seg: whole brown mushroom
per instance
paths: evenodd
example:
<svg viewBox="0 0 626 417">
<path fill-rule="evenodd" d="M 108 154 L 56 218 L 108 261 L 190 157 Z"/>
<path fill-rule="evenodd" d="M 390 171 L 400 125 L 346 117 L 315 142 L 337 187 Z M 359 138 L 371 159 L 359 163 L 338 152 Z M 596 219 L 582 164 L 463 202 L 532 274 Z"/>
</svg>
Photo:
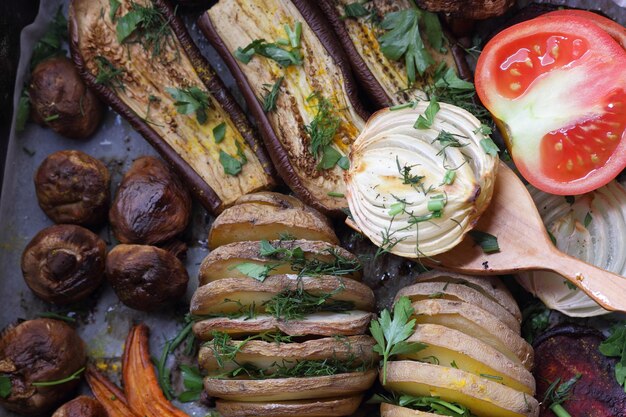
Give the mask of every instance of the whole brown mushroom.
<svg viewBox="0 0 626 417">
<path fill-rule="evenodd" d="M 186 227 L 189 221 L 191 210 L 191 198 L 188 191 L 180 180 L 165 163 L 155 157 L 145 156 L 136 160 L 124 177 L 117 191 L 109 213 L 109 218 L 114 235 L 122 243 L 136 243 L 152 245 L 166 241 L 181 233 Z"/>
<path fill-rule="evenodd" d="M 87 359 L 84 343 L 72 327 L 62 321 L 50 319 L 33 319 L 5 330 L 0 338 L 0 377 L 10 382 L 10 392 L 7 397 L 0 396 L 0 404 L 7 409 L 25 415 L 38 415 L 50 411 L 68 397 L 78 385 L 80 371 L 85 365 Z M 67 382 L 53 383 L 67 378 Z M 46 382 L 46 385 L 37 385 Z"/>
<path fill-rule="evenodd" d="M 84 396 L 79 396 L 63 405 L 55 411 L 52 417 L 107 417 L 106 409 L 96 400 L 90 397 Z"/>
<path fill-rule="evenodd" d="M 68 138 L 81 139 L 89 137 L 99 125 L 103 115 L 103 107 L 97 98 L 86 86 L 80 77 L 74 65 L 68 58 L 59 56 L 44 60 L 36 66 L 32 73 L 29 91 L 33 119 L 41 125 L 48 126 L 56 132 Z"/>
<path fill-rule="evenodd" d="M 179 299 L 185 294 L 188 281 L 188 274 L 182 262 L 173 254 L 165 250 L 152 246 L 121 244 L 112 249 L 106 259 L 106 277 L 122 303 L 134 309 L 148 311 L 158 309 Z"/>
<path fill-rule="evenodd" d="M 55 223 L 76 224 L 87 226 L 96 226 L 103 223 L 106 219 L 110 193 L 110 175 L 106 166 L 100 161 L 82 152 L 74 150 L 65 150 L 56 152 L 48 156 L 41 164 L 36 172 L 34 180 L 37 198 L 41 208 Z"/>
<path fill-rule="evenodd" d="M 47 301 L 60 305 L 67 304 L 82 300 L 99 287 L 103 280 L 106 252 L 106 245 L 99 237 L 92 232 L 82 227 L 74 225 L 55 225 L 42 230 L 32 239 L 23 252 L 21 264 L 24 279 L 29 288 L 39 297 Z"/>
</svg>

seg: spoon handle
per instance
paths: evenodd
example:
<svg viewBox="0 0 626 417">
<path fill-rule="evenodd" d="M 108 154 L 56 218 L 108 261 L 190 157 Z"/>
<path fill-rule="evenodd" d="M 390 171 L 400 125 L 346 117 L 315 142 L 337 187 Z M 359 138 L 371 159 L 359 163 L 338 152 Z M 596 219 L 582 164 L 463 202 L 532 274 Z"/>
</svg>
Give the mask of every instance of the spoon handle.
<svg viewBox="0 0 626 417">
<path fill-rule="evenodd" d="M 551 270 L 561 275 L 579 288 L 606 310 L 615 311 L 626 312 L 626 278 L 592 265 L 570 256 L 555 249 L 544 252 L 541 261 L 541 269 Z"/>
</svg>

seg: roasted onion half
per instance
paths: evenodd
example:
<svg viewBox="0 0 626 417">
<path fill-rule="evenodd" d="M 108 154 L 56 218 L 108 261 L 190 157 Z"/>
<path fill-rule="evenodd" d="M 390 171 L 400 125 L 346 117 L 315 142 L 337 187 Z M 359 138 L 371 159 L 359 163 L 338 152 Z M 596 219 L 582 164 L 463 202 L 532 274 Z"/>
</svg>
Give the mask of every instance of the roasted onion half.
<svg viewBox="0 0 626 417">
<path fill-rule="evenodd" d="M 481 123 L 472 114 L 455 106 L 442 103 L 430 127 L 421 129 L 414 127 L 419 117 L 426 113 L 429 102 L 420 102 L 379 111 L 370 119 L 353 146 L 350 155 L 351 164 L 346 176 L 348 204 L 355 224 L 369 239 L 383 250 L 409 258 L 428 257 L 448 251 L 460 242 L 489 204 L 494 186 L 498 161 L 497 149 L 489 137 L 482 134 Z"/>
</svg>

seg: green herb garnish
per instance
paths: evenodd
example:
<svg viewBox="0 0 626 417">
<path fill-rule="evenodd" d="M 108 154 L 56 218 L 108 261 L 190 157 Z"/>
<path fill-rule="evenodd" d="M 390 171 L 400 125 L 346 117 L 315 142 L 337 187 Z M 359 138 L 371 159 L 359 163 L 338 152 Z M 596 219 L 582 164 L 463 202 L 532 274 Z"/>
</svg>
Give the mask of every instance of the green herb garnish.
<svg viewBox="0 0 626 417">
<path fill-rule="evenodd" d="M 599 349 L 604 356 L 611 357 L 616 357 L 620 358 L 619 362 L 615 365 L 615 376 L 617 381 L 624 389 L 626 392 L 626 325 L 622 323 L 615 326 L 612 330 L 612 334 L 604 341 L 600 344 Z"/>
<path fill-rule="evenodd" d="M 521 331 L 524 338 L 531 345 L 537 336 L 549 327 L 550 321 L 551 310 L 547 308 L 542 302 L 536 302 L 525 308 L 522 313 L 522 327 Z"/>
<path fill-rule="evenodd" d="M 153 58 L 159 56 L 168 44 L 174 46 L 176 45 L 170 28 L 168 22 L 160 10 L 152 6 L 143 6 L 131 0 L 129 12 L 118 18 L 116 26 L 117 39 L 120 44 L 127 43 L 140 43 L 146 51 L 150 51 Z"/>
<path fill-rule="evenodd" d="M 584 219 L 584 227 L 587 228 L 591 223 L 593 219 L 593 218 L 590 212 L 587 212 Z"/>
<path fill-rule="evenodd" d="M 274 296 L 264 304 L 266 313 L 283 320 L 298 320 L 303 319 L 306 315 L 316 313 L 321 311 L 330 312 L 345 312 L 353 309 L 355 305 L 351 302 L 331 299 L 337 294 L 345 290 L 345 285 L 339 280 L 337 289 L 329 293 L 313 294 L 303 289 L 300 284 L 295 290 L 286 290 Z"/>
<path fill-rule="evenodd" d="M 227 123 L 223 122 L 213 128 L 212 132 L 213 134 L 215 143 L 218 144 L 222 142 L 224 140 L 226 131 L 226 124 Z"/>
<path fill-rule="evenodd" d="M 447 170 L 444 176 L 443 183 L 447 185 L 452 185 L 454 182 L 456 175 L 456 171 L 454 170 Z"/>
<path fill-rule="evenodd" d="M 112 22 L 115 23 L 116 19 L 116 15 L 119 8 L 121 4 L 119 0 L 109 0 L 110 11 L 109 12 L 109 17 Z"/>
<path fill-rule="evenodd" d="M 271 271 L 275 268 L 276 264 L 259 264 L 251 262 L 246 262 L 236 265 L 235 267 L 238 271 L 247 276 L 255 279 L 261 282 L 265 280 Z"/>
<path fill-rule="evenodd" d="M 22 132 L 24 129 L 30 115 L 30 111 L 31 107 L 29 94 L 26 88 L 24 88 L 20 97 L 17 108 L 16 115 L 16 124 L 15 126 L 16 132 Z"/>
<path fill-rule="evenodd" d="M 125 88 L 122 79 L 125 70 L 116 68 L 107 58 L 101 56 L 97 56 L 94 58 L 98 69 L 95 82 L 109 87 L 115 89 L 125 90 Z"/>
<path fill-rule="evenodd" d="M 80 375 L 84 372 L 85 368 L 84 366 L 73 373 L 69 376 L 65 378 L 57 380 L 49 381 L 32 382 L 31 385 L 39 387 L 46 387 L 59 385 L 75 380 L 80 379 Z"/>
<path fill-rule="evenodd" d="M 184 403 L 198 400 L 204 388 L 203 383 L 203 379 L 198 367 L 191 367 L 187 365 L 180 365 L 183 383 L 183 385 L 187 390 L 178 395 L 178 400 Z"/>
<path fill-rule="evenodd" d="M 154 360 L 158 376 L 158 382 L 166 398 L 171 401 L 174 397 L 174 390 L 171 385 L 170 376 L 170 367 L 167 366 L 167 360 L 170 354 L 180 345 L 185 341 L 187 341 L 187 347 L 185 350 L 185 354 L 190 355 L 192 354 L 194 338 L 192 331 L 193 322 L 192 317 L 188 315 L 185 318 L 185 324 L 178 334 L 174 338 L 167 341 L 158 360 Z"/>
<path fill-rule="evenodd" d="M 329 100 L 317 93 L 313 93 L 307 98 L 307 102 L 316 101 L 317 105 L 317 112 L 310 124 L 306 125 L 304 129 L 310 138 L 310 149 L 311 153 L 319 162 L 317 168 L 319 170 L 324 170 L 333 168 L 342 159 L 342 155 L 332 146 L 333 139 L 341 123 L 341 119 L 338 117 L 332 104 Z"/>
<path fill-rule="evenodd" d="M 485 138 L 480 141 L 480 144 L 483 150 L 489 155 L 493 156 L 497 156 L 499 152 L 499 148 L 497 146 L 493 141 L 491 138 Z"/>
<path fill-rule="evenodd" d="M 440 49 L 443 44 L 443 32 L 437 16 L 415 8 L 388 13 L 381 22 L 380 27 L 387 32 L 378 38 L 381 50 L 386 57 L 392 60 L 398 61 L 404 58 L 409 86 L 416 81 L 416 74 L 422 76 L 427 69 L 436 62 L 426 48 L 420 29 L 420 22 L 424 24 L 425 30 L 425 37 L 433 48 Z"/>
<path fill-rule="evenodd" d="M 0 397 L 5 398 L 9 397 L 11 394 L 12 389 L 12 385 L 10 377 L 7 375 L 0 375 Z"/>
<path fill-rule="evenodd" d="M 203 124 L 207 123 L 207 110 L 210 106 L 210 102 L 208 93 L 195 86 L 187 88 L 166 88 L 167 91 L 175 101 L 174 105 L 176 106 L 178 113 L 186 115 L 195 113 L 198 123 Z"/>
<path fill-rule="evenodd" d="M 265 84 L 264 87 L 266 94 L 263 98 L 263 110 L 266 112 L 270 112 L 276 109 L 276 105 L 278 94 L 280 91 L 280 87 L 284 79 L 285 78 L 281 76 L 273 85 Z"/>
<path fill-rule="evenodd" d="M 380 394 L 376 394 L 366 402 L 369 404 L 375 404 L 386 403 L 400 406 L 419 411 L 443 416 L 456 417 L 477 417 L 466 407 L 456 403 L 445 401 L 435 396 L 431 397 L 427 396 L 421 397 L 406 395 L 398 395 L 392 392 L 391 396 Z"/>
<path fill-rule="evenodd" d="M 44 318 L 48 318 L 60 320 L 70 323 L 76 323 L 76 319 L 63 314 L 60 314 L 52 312 L 43 312 L 36 315 L 39 317 Z"/>
<path fill-rule="evenodd" d="M 63 48 L 63 44 L 66 40 L 68 35 L 67 31 L 68 23 L 62 11 L 62 6 L 59 6 L 53 19 L 42 38 L 35 44 L 30 63 L 31 70 L 35 68 L 39 63 L 51 57 L 58 56 L 65 56 L 67 51 Z"/>
<path fill-rule="evenodd" d="M 390 358 L 396 355 L 415 353 L 428 347 L 421 343 L 409 342 L 405 341 L 413 334 L 416 322 L 415 319 L 410 319 L 414 312 L 410 299 L 404 296 L 399 299 L 394 306 L 393 311 L 393 319 L 388 309 L 383 310 L 380 314 L 379 319 L 371 321 L 370 331 L 377 343 L 373 350 L 383 356 L 382 363 L 383 385 L 386 385 L 387 363 Z"/>
<path fill-rule="evenodd" d="M 427 129 L 431 127 L 434 121 L 436 115 L 440 109 L 440 106 L 435 97 L 432 97 L 430 102 L 423 115 L 420 115 L 414 125 L 414 129 Z"/>
<path fill-rule="evenodd" d="M 566 401 L 571 397 L 571 391 L 574 386 L 583 375 L 579 373 L 570 379 L 562 383 L 561 382 L 561 378 L 557 378 L 554 382 L 551 383 L 545 394 L 542 404 L 547 407 L 558 417 L 572 417 L 562 405 Z"/>
<path fill-rule="evenodd" d="M 480 245 L 484 253 L 492 253 L 499 252 L 500 250 L 498 243 L 497 237 L 488 233 L 480 231 L 474 230 L 470 230 L 469 234 L 476 244 Z"/>
<path fill-rule="evenodd" d="M 296 22 L 293 29 L 289 25 L 285 24 L 284 27 L 285 32 L 287 35 L 290 44 L 292 48 L 300 48 L 301 44 L 301 40 L 302 26 L 301 22 Z"/>
<path fill-rule="evenodd" d="M 368 11 L 361 2 L 354 2 L 350 3 L 344 5 L 344 14 L 341 18 L 356 18 L 366 16 L 370 13 Z"/>
<path fill-rule="evenodd" d="M 235 57 L 243 63 L 246 64 L 250 61 L 255 54 L 268 58 L 273 60 L 283 67 L 288 67 L 292 65 L 302 65 L 303 61 L 299 49 L 295 48 L 291 50 L 282 49 L 277 43 L 268 43 L 263 39 L 258 39 L 253 41 L 243 48 L 239 48 L 234 52 Z"/>
<path fill-rule="evenodd" d="M 243 165 L 245 164 L 244 160 L 238 160 L 222 150 L 220 150 L 219 157 L 220 162 L 224 168 L 224 172 L 229 175 L 234 176 L 238 175 L 242 170 Z"/>
</svg>

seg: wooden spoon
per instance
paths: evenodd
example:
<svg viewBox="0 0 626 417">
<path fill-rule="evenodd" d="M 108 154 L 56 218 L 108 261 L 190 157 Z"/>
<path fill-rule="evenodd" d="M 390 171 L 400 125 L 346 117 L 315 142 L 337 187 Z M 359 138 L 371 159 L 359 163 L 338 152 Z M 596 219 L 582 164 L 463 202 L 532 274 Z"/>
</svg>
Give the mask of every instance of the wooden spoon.
<svg viewBox="0 0 626 417">
<path fill-rule="evenodd" d="M 500 164 L 493 196 L 489 208 L 480 218 L 474 230 L 485 232 L 497 237 L 500 251 L 495 253 L 485 254 L 469 235 L 460 244 L 450 251 L 434 257 L 435 262 L 424 259 L 425 263 L 437 268 L 477 275 L 487 275 L 510 274 L 528 270 L 546 270 L 556 272 L 578 287 L 604 308 L 608 310 L 626 312 L 626 279 L 620 276 L 589 264 L 561 252 L 552 244 L 534 203 L 527 189 L 514 172 L 503 163 Z"/>
</svg>

